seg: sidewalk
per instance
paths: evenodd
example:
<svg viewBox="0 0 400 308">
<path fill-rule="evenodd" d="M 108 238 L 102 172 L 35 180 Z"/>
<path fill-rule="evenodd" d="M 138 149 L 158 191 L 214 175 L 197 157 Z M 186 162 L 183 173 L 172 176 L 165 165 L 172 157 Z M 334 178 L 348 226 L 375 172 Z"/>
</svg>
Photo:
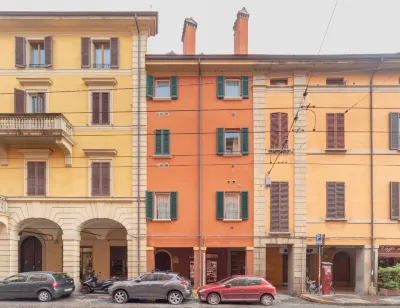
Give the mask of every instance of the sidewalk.
<svg viewBox="0 0 400 308">
<path fill-rule="evenodd" d="M 372 296 L 368 295 L 364 296 L 356 294 L 346 293 L 341 294 L 340 293 L 333 295 L 319 295 L 303 294 L 299 297 L 306 300 L 312 302 L 322 304 L 338 305 L 355 306 L 395 306 L 400 307 L 400 296 Z"/>
</svg>

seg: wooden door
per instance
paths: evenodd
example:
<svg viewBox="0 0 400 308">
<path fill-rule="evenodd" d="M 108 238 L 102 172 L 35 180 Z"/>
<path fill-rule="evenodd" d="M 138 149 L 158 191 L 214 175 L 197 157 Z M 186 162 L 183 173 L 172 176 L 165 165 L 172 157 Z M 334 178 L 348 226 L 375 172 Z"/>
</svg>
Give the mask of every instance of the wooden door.
<svg viewBox="0 0 400 308">
<path fill-rule="evenodd" d="M 350 285 L 350 259 L 349 255 L 345 252 L 339 252 L 334 256 L 333 261 L 333 284 L 335 287 L 340 286 L 345 287 L 349 287 Z"/>
<path fill-rule="evenodd" d="M 21 272 L 38 271 L 42 271 L 42 247 L 41 243 L 37 238 L 33 236 L 28 236 L 30 237 L 25 238 L 21 244 L 20 259 L 20 268 Z"/>
</svg>

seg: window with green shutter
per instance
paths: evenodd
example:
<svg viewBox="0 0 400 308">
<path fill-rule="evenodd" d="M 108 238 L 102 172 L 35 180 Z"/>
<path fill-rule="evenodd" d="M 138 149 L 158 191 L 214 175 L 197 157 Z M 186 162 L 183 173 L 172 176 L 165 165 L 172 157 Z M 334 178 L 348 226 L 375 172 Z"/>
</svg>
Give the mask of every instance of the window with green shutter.
<svg viewBox="0 0 400 308">
<path fill-rule="evenodd" d="M 170 130 L 156 130 L 154 131 L 155 143 L 155 155 L 170 155 Z"/>
<path fill-rule="evenodd" d="M 241 128 L 241 151 L 243 155 L 248 155 L 249 153 L 249 143 L 248 132 L 248 128 Z"/>
<path fill-rule="evenodd" d="M 217 76 L 216 80 L 217 82 L 217 98 L 224 98 L 225 94 L 225 81 L 224 76 Z"/>
<path fill-rule="evenodd" d="M 223 155 L 225 151 L 225 144 L 224 146 L 225 140 L 225 132 L 224 128 L 218 128 L 216 129 L 216 133 L 217 151 L 217 155 Z"/>
<path fill-rule="evenodd" d="M 249 215 L 248 204 L 248 191 L 236 192 L 226 192 L 216 191 L 216 216 L 217 220 L 247 220 Z"/>
<path fill-rule="evenodd" d="M 178 193 L 176 192 L 171 192 L 170 195 L 170 219 L 173 220 L 177 220 L 178 216 Z"/>
<path fill-rule="evenodd" d="M 249 77 L 247 76 L 241 76 L 241 90 L 242 98 L 249 98 Z"/>
<path fill-rule="evenodd" d="M 150 75 L 147 75 L 146 82 L 146 93 L 147 97 L 154 97 L 154 77 Z"/>
<path fill-rule="evenodd" d="M 248 128 L 235 129 L 231 129 L 217 128 L 216 131 L 216 139 L 217 155 L 249 155 L 249 145 Z"/>
<path fill-rule="evenodd" d="M 248 218 L 248 192 L 246 191 L 242 191 L 241 194 L 241 219 L 247 220 Z"/>
<path fill-rule="evenodd" d="M 154 193 L 151 191 L 146 191 L 146 218 L 149 219 L 153 219 L 154 215 Z"/>
<path fill-rule="evenodd" d="M 217 191 L 216 194 L 216 219 L 219 220 L 223 220 L 224 218 L 224 192 L 220 191 Z"/>
<path fill-rule="evenodd" d="M 178 77 L 176 76 L 171 76 L 170 79 L 170 91 L 171 99 L 177 99 L 178 97 Z"/>
</svg>

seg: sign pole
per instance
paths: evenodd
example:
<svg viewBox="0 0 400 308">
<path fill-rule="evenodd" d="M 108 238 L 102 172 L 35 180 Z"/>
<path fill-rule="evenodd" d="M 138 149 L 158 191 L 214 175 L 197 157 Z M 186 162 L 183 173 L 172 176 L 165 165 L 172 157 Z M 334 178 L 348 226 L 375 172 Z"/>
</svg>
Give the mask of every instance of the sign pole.
<svg viewBox="0 0 400 308">
<path fill-rule="evenodd" d="M 322 247 L 320 244 L 318 247 L 318 292 L 319 292 L 321 284 L 321 253 Z"/>
</svg>

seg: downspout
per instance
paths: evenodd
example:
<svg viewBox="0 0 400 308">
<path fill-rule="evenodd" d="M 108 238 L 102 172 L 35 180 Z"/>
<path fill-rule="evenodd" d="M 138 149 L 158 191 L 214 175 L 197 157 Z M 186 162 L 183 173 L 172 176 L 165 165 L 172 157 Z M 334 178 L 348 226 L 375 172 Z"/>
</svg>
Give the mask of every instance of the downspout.
<svg viewBox="0 0 400 308">
<path fill-rule="evenodd" d="M 141 135 L 140 137 L 141 131 L 141 102 L 140 98 L 141 88 L 141 40 L 140 36 L 141 36 L 137 18 L 137 14 L 135 14 L 135 19 L 138 35 L 138 52 L 137 56 L 138 64 L 138 74 L 137 101 L 138 99 L 137 106 L 138 127 L 137 152 L 137 201 L 138 205 L 137 216 L 137 244 L 138 266 L 137 264 L 138 276 L 140 273 L 140 265 L 141 261 L 140 254 L 140 215 L 141 211 L 140 180 L 140 172 L 141 158 L 140 147 Z"/>
<path fill-rule="evenodd" d="M 202 257 L 202 165 L 202 106 L 202 81 L 201 64 L 201 60 L 202 59 L 198 58 L 198 122 L 198 132 L 199 130 L 198 137 L 198 191 L 199 195 L 198 200 L 198 222 L 199 252 L 199 287 L 202 286 L 202 281 L 203 277 L 202 272 L 202 264 L 203 266 Z"/>
</svg>

